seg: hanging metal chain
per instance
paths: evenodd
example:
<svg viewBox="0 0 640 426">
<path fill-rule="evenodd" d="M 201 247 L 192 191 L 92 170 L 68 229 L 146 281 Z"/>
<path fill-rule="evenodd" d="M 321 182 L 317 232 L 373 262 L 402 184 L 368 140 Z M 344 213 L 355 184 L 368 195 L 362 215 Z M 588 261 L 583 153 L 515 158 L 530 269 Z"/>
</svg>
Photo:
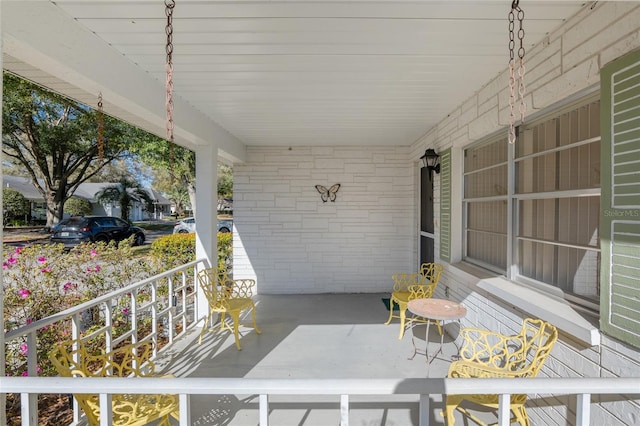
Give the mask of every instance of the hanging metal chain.
<svg viewBox="0 0 640 426">
<path fill-rule="evenodd" d="M 167 114 L 166 121 L 167 139 L 172 142 L 174 141 L 174 137 L 173 132 L 174 128 L 173 115 L 173 63 L 172 59 L 173 49 L 173 10 L 175 6 L 175 0 L 165 0 L 165 12 L 167 17 L 166 32 L 167 39 L 166 42 L 166 110 Z"/>
<path fill-rule="evenodd" d="M 525 54 L 524 41 L 525 32 L 523 26 L 524 16 L 524 12 L 519 5 L 519 0 L 513 0 L 511 9 L 508 15 L 509 21 L 509 107 L 510 115 L 508 141 L 512 144 L 516 141 L 515 117 L 516 89 L 518 94 L 517 99 L 519 104 L 520 122 L 524 122 L 526 111 L 525 95 L 526 89 L 524 81 L 526 70 L 525 71 L 524 58 Z M 515 57 L 516 51 L 516 43 L 515 39 L 516 35 L 515 25 L 516 17 L 519 23 L 519 27 L 517 33 L 519 44 L 517 52 L 518 57 L 517 72 L 516 71 L 516 61 Z"/>
<path fill-rule="evenodd" d="M 165 30 L 167 39 L 166 40 L 166 112 L 167 110 L 166 124 L 167 138 L 170 143 L 170 158 L 169 171 L 172 182 L 174 177 L 173 166 L 175 161 L 174 144 L 173 95 L 173 62 L 172 58 L 173 52 L 173 12 L 175 5 L 175 0 L 165 0 L 165 12 L 167 19 L 166 28 Z"/>
<path fill-rule="evenodd" d="M 101 161 L 104 157 L 104 122 L 103 103 L 103 99 L 102 94 L 103 93 L 99 92 L 97 105 L 98 109 L 97 118 L 97 126 L 98 124 L 97 133 L 98 157 Z"/>
</svg>

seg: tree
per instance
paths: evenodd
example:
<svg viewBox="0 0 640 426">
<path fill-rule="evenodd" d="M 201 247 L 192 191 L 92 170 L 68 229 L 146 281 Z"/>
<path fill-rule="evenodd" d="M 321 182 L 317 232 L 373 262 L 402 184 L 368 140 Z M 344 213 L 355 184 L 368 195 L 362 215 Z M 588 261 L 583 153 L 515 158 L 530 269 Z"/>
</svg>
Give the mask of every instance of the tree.
<svg viewBox="0 0 640 426">
<path fill-rule="evenodd" d="M 178 187 L 176 187 L 167 194 L 167 198 L 173 203 L 175 207 L 175 211 L 176 215 L 180 216 L 184 214 L 184 211 L 187 206 L 189 202 L 189 195 L 186 189 Z"/>
<path fill-rule="evenodd" d="M 5 220 L 9 220 L 30 214 L 30 205 L 27 199 L 19 192 L 10 188 L 2 188 L 4 214 Z"/>
<path fill-rule="evenodd" d="M 90 215 L 93 210 L 90 202 L 84 198 L 76 197 L 70 197 L 66 202 L 64 208 L 66 212 L 73 216 L 83 216 Z"/>
<path fill-rule="evenodd" d="M 233 169 L 230 167 L 223 164 L 219 164 L 218 173 L 218 199 L 228 199 L 233 198 Z"/>
<path fill-rule="evenodd" d="M 156 181 L 154 181 L 154 187 L 170 195 L 174 193 L 176 196 L 178 187 L 185 190 L 188 195 L 190 205 L 195 216 L 196 206 L 195 163 L 195 153 L 189 149 L 173 144 L 173 150 L 171 142 L 160 139 L 152 144 L 146 143 L 136 143 L 130 147 L 130 151 L 138 156 L 141 161 L 156 171 Z"/>
<path fill-rule="evenodd" d="M 60 220 L 64 213 L 64 204 L 74 193 L 79 185 L 98 173 L 105 165 L 127 155 L 126 147 L 132 140 L 151 144 L 159 138 L 104 114 L 104 155 L 99 158 L 97 138 L 97 112 L 85 106 L 4 72 L 3 109 L 2 123 L 4 160 L 9 162 L 11 166 L 19 165 L 25 169 L 35 188 L 41 193 L 47 208 L 47 226 L 51 226 Z"/>
<path fill-rule="evenodd" d="M 122 178 L 117 184 L 110 186 L 104 188 L 96 194 L 96 198 L 101 204 L 116 203 L 120 205 L 122 219 L 129 221 L 129 214 L 131 207 L 133 196 L 137 197 L 145 201 L 146 206 L 144 207 L 148 210 L 152 208 L 153 200 L 145 189 L 135 180 L 127 178 Z"/>
</svg>

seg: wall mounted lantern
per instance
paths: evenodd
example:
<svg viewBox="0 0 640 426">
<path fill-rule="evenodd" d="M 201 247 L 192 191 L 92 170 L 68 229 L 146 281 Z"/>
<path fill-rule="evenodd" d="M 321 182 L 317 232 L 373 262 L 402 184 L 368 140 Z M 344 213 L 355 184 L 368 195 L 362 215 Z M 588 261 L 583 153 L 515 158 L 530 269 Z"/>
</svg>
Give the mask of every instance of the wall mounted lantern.
<svg viewBox="0 0 640 426">
<path fill-rule="evenodd" d="M 440 169 L 439 156 L 433 149 L 430 148 L 425 151 L 424 155 L 419 158 L 423 161 L 423 165 L 429 170 L 431 176 L 434 170 L 438 175 L 440 173 Z"/>
</svg>

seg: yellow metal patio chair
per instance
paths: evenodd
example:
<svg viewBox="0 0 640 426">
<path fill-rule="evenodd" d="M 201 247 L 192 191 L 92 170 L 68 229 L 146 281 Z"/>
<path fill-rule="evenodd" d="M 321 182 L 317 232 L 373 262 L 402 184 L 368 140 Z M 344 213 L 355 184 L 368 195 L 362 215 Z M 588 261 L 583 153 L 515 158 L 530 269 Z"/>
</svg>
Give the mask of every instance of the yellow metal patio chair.
<svg viewBox="0 0 640 426">
<path fill-rule="evenodd" d="M 388 325 L 393 318 L 400 318 L 400 326 L 399 339 L 402 339 L 406 326 L 406 315 L 407 305 L 409 301 L 415 298 L 431 298 L 439 281 L 443 268 L 442 264 L 432 263 L 423 263 L 420 269 L 420 273 L 412 274 L 395 274 L 391 276 L 394 282 L 393 290 L 389 304 L 389 317 L 385 324 Z M 394 314 L 393 304 L 398 304 L 398 315 Z M 414 318 L 413 321 L 427 322 L 422 318 Z M 442 334 L 441 326 L 437 322 L 439 331 Z"/>
<path fill-rule="evenodd" d="M 149 360 L 153 352 L 153 344 L 149 342 L 128 345 L 100 355 L 89 354 L 84 344 L 77 341 L 70 341 L 57 344 L 50 353 L 49 358 L 61 377 L 153 377 L 155 365 Z M 152 422 L 159 421 L 158 425 L 170 425 L 169 416 L 179 419 L 179 404 L 177 395 L 149 394 L 117 394 L 112 396 L 112 425 L 121 426 L 141 426 Z M 85 414 L 89 425 L 100 425 L 100 413 L 99 396 L 95 394 L 74 394 L 74 397 Z"/>
<path fill-rule="evenodd" d="M 556 328 L 550 324 L 541 320 L 527 318 L 523 322 L 521 331 L 516 335 L 504 335 L 486 330 L 471 328 L 463 328 L 460 334 L 463 340 L 460 352 L 461 360 L 453 362 L 450 366 L 448 377 L 453 378 L 527 378 L 536 376 L 550 353 L 558 337 Z M 465 400 L 498 410 L 498 394 L 482 394 L 480 395 L 447 395 L 446 402 L 445 417 L 449 426 L 454 425 L 454 410 L 456 409 L 480 425 L 487 425 L 460 404 Z M 514 416 L 510 422 L 516 421 L 523 426 L 529 426 L 530 422 L 525 408 L 526 394 L 511 395 L 510 408 Z"/>
<path fill-rule="evenodd" d="M 257 334 L 262 334 L 256 323 L 256 308 L 252 299 L 253 293 L 253 288 L 256 284 L 255 280 L 249 279 L 230 279 L 224 272 L 220 272 L 214 268 L 210 268 L 202 270 L 198 274 L 198 280 L 208 302 L 209 308 L 209 312 L 202 329 L 199 339 L 199 344 L 201 343 L 204 333 L 210 329 L 212 319 L 215 314 L 220 314 L 220 326 L 219 331 L 228 330 L 233 332 L 237 349 L 241 350 L 239 338 L 239 331 L 240 313 L 245 310 L 250 309 L 252 313 L 253 328 Z M 230 314 L 232 321 L 232 326 L 225 321 L 225 314 Z"/>
</svg>

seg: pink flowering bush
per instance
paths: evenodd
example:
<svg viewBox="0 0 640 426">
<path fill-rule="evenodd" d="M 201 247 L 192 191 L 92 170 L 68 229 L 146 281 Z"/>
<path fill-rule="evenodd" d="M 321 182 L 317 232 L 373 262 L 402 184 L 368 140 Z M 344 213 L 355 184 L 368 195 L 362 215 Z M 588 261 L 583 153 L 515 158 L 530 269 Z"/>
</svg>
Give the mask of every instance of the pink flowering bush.
<svg viewBox="0 0 640 426">
<path fill-rule="evenodd" d="M 28 325 L 33 322 L 146 278 L 154 273 L 146 259 L 139 259 L 132 255 L 130 242 L 125 241 L 119 245 L 83 244 L 66 253 L 61 245 L 44 244 L 21 248 L 3 247 L 3 260 L 4 315 L 6 332 Z M 31 348 L 25 338 L 8 341 L 6 345 L 6 362 L 5 367 L 7 375 L 16 376 L 28 375 L 27 366 L 27 357 L 30 351 L 36 351 L 39 365 L 35 369 L 37 374 L 56 375 L 48 360 L 48 353 L 56 342 L 70 339 L 71 321 L 66 319 L 44 327 L 36 331 L 37 347 Z M 124 328 L 128 323 L 131 299 L 124 297 L 114 311 L 114 320 Z M 99 309 L 94 309 L 84 319 L 88 325 L 87 330 L 104 323 L 104 318 L 100 318 Z M 146 297 L 142 294 L 136 297 Z"/>
</svg>

